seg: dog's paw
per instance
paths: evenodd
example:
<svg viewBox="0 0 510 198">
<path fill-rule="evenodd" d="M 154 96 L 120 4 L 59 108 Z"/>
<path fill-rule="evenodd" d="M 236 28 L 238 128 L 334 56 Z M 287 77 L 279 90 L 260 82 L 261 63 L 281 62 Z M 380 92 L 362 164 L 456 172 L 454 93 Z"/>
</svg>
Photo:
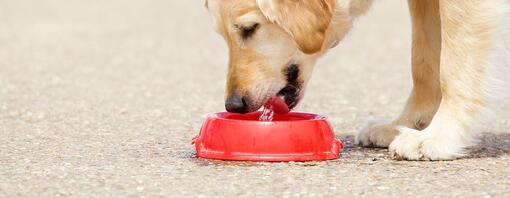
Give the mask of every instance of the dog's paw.
<svg viewBox="0 0 510 198">
<path fill-rule="evenodd" d="M 399 128 L 400 134 L 396 136 L 393 142 L 389 146 L 389 150 L 392 155 L 395 159 L 418 160 L 424 159 L 424 155 L 421 152 L 422 141 L 421 132 L 413 129 L 407 128 Z"/>
<path fill-rule="evenodd" d="M 440 133 L 437 131 L 431 131 L 427 129 L 423 131 L 418 131 L 413 129 L 401 127 L 399 129 L 400 133 L 390 145 L 389 150 L 393 157 L 398 160 L 452 160 L 463 156 L 462 151 L 463 144 L 457 140 L 459 138 L 453 138 L 446 133 Z M 436 135 L 438 134 L 444 134 L 442 135 Z"/>
<path fill-rule="evenodd" d="M 391 123 L 383 122 L 372 121 L 367 123 L 367 125 L 361 130 L 357 133 L 355 140 L 359 145 L 366 147 L 380 147 L 384 148 L 388 147 L 395 137 L 399 132 L 397 129 L 397 125 Z"/>
</svg>

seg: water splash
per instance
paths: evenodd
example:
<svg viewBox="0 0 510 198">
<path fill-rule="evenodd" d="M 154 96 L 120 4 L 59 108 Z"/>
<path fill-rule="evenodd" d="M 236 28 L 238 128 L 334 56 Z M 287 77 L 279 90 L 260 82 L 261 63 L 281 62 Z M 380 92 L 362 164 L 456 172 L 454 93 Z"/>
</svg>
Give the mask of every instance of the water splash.
<svg viewBox="0 0 510 198">
<path fill-rule="evenodd" d="M 274 114 L 285 114 L 289 112 L 290 111 L 283 97 L 281 96 L 277 96 L 270 98 L 263 107 L 263 110 L 259 118 L 259 121 L 263 121 L 268 122 L 272 121 L 273 119 Z"/>
<path fill-rule="evenodd" d="M 264 105 L 263 110 L 259 118 L 259 121 L 262 121 L 269 122 L 273 120 L 274 112 L 272 106 L 273 105 Z"/>
</svg>

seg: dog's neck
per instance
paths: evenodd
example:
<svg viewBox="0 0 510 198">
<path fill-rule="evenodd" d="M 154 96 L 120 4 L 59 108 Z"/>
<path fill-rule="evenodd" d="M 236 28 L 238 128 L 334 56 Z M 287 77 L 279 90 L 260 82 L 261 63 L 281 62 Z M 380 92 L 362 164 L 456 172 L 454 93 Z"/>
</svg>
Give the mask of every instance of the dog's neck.
<svg viewBox="0 0 510 198">
<path fill-rule="evenodd" d="M 327 49 L 335 47 L 345 36 L 349 31 L 352 27 L 353 19 L 349 14 L 349 12 L 345 10 L 345 8 L 338 6 L 337 6 L 330 25 L 326 32 L 326 37 L 324 43 L 324 49 Z"/>
<path fill-rule="evenodd" d="M 370 6 L 373 0 L 338 0 L 336 6 L 332 21 L 326 32 L 326 37 L 323 46 L 324 51 L 334 47 L 342 40 L 352 27 L 354 19 L 366 12 Z"/>
</svg>

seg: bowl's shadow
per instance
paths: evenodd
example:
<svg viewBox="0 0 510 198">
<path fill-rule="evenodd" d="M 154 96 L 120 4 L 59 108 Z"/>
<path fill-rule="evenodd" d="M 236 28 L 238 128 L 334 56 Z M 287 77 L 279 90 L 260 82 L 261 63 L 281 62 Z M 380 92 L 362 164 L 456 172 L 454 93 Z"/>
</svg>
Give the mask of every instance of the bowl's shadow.
<svg viewBox="0 0 510 198">
<path fill-rule="evenodd" d="M 253 167 L 264 166 L 268 164 L 273 164 L 271 165 L 278 164 L 288 165 L 299 166 L 316 166 L 323 165 L 327 164 L 328 161 L 320 161 L 298 162 L 275 162 L 253 161 L 229 161 L 223 160 L 205 159 L 196 157 L 196 155 L 194 155 L 190 158 L 193 163 L 194 163 L 199 166 L 223 166 L 244 167 Z"/>
</svg>

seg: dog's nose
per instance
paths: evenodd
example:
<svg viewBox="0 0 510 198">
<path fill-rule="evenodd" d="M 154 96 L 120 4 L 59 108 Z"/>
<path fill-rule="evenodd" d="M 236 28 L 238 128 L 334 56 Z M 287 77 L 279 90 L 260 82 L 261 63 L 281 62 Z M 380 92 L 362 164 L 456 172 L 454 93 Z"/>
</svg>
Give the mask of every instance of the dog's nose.
<svg viewBox="0 0 510 198">
<path fill-rule="evenodd" d="M 244 98 L 240 96 L 235 95 L 231 95 L 233 96 L 228 97 L 225 103 L 225 107 L 228 112 L 235 113 L 247 113 L 248 111 L 248 107 Z"/>
</svg>

